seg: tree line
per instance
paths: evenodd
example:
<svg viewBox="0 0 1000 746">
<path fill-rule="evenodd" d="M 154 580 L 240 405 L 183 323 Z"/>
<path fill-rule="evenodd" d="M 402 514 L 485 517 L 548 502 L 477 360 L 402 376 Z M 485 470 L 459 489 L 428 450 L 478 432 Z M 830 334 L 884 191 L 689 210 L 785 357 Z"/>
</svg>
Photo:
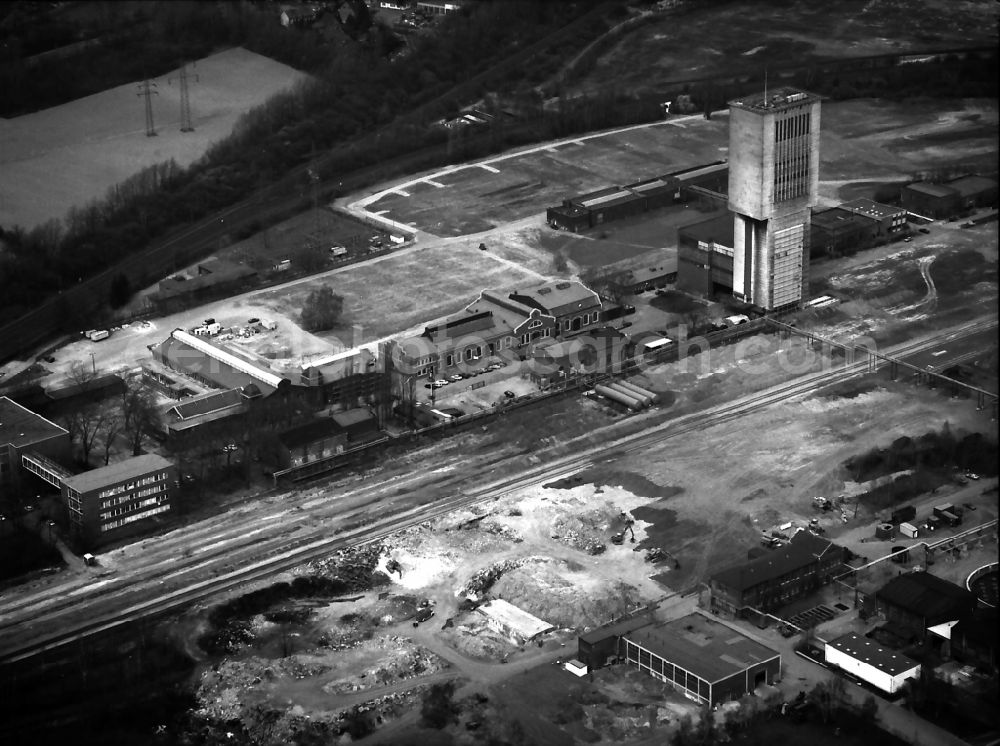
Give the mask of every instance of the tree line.
<svg viewBox="0 0 1000 746">
<path fill-rule="evenodd" d="M 201 160 L 186 170 L 171 162 L 149 167 L 93 202 L 74 209 L 63 221 L 53 219 L 36 228 L 0 227 L 0 307 L 6 316 L 16 316 L 37 305 L 39 298 L 59 291 L 112 264 L 173 229 L 195 221 L 272 184 L 319 153 L 341 145 L 336 157 L 326 161 L 323 176 L 329 178 L 441 140 L 442 136 L 427 124 L 461 103 L 442 94 L 486 71 L 512 50 L 553 34 L 593 4 L 538 4 L 524 1 L 476 4 L 471 11 L 444 17 L 435 36 L 418 39 L 411 55 L 391 61 L 364 44 L 323 46 L 323 60 L 306 59 L 312 77 L 245 114 L 227 139 L 211 147 Z M 224 4 L 172 3 L 157 22 L 172 34 L 208 27 L 212 18 L 231 31 L 228 42 L 270 37 L 279 32 L 287 39 L 320 37 L 281 28 L 273 17 L 251 7 Z M 194 32 L 189 40 L 221 41 L 222 30 Z M 515 86 L 520 68 L 507 71 L 505 86 Z"/>
</svg>

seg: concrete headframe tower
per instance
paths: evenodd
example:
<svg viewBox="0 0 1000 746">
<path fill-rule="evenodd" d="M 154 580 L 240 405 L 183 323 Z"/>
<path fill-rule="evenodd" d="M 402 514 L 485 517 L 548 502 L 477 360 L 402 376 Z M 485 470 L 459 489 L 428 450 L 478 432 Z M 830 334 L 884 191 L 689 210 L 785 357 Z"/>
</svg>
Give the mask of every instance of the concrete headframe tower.
<svg viewBox="0 0 1000 746">
<path fill-rule="evenodd" d="M 808 290 L 810 208 L 817 204 L 819 165 L 820 97 L 795 89 L 784 87 L 730 102 L 729 159 L 729 208 L 735 215 L 734 242 L 733 292 L 736 297 L 767 311 L 792 307 L 800 303 Z"/>
</svg>

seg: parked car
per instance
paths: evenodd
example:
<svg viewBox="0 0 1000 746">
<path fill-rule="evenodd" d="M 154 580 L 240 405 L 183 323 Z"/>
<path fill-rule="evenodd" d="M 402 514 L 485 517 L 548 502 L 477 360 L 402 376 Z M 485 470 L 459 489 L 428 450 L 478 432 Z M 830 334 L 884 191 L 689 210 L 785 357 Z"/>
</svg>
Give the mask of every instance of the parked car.
<svg viewBox="0 0 1000 746">
<path fill-rule="evenodd" d="M 905 243 L 906 242 L 910 242 L 912 241 L 912 237 L 911 236 L 907 236 L 903 239 Z"/>
<path fill-rule="evenodd" d="M 463 380 L 463 376 L 459 374 L 455 374 L 448 377 L 448 380 L 452 382 L 457 382 Z"/>
<path fill-rule="evenodd" d="M 439 379 L 432 382 L 432 388 L 438 388 L 446 386 L 449 384 L 449 380 Z"/>
<path fill-rule="evenodd" d="M 968 510 L 971 511 L 976 511 L 977 507 L 974 505 L 970 503 L 963 503 L 963 507 Z"/>
<path fill-rule="evenodd" d="M 504 396 L 508 398 L 516 398 L 516 394 L 514 392 L 507 390 L 508 391 L 504 391 Z"/>
<path fill-rule="evenodd" d="M 975 473 L 970 471 L 971 472 L 966 472 L 965 477 L 967 478 L 975 481 L 980 479 L 979 475 Z"/>
<path fill-rule="evenodd" d="M 493 371 L 501 369 L 503 365 L 499 363 L 491 363 L 491 364 L 487 366 L 486 370 L 489 371 Z"/>
<path fill-rule="evenodd" d="M 260 322 L 260 318 L 253 317 L 248 319 L 248 324 L 256 324 Z"/>
<path fill-rule="evenodd" d="M 921 233 L 925 234 L 929 234 L 931 232 L 926 228 L 920 228 L 917 230 Z"/>
</svg>

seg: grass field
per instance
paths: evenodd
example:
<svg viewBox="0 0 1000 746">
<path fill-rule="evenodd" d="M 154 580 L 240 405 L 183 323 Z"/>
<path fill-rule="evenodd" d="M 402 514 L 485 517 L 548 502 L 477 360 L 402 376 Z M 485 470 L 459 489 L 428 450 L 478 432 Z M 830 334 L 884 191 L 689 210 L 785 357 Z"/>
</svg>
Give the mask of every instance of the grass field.
<svg viewBox="0 0 1000 746">
<path fill-rule="evenodd" d="M 254 300 L 284 315 L 297 314 L 309 293 L 317 286 L 327 284 L 338 294 L 344 297 L 344 317 L 336 329 L 318 334 L 322 337 L 352 337 L 354 327 L 360 327 L 356 342 L 363 343 L 429 323 L 434 319 L 457 311 L 474 300 L 482 289 L 512 287 L 522 283 L 539 281 L 536 275 L 513 267 L 471 247 L 451 246 L 435 248 L 424 247 L 385 256 L 382 260 L 357 265 L 330 277 L 310 280 L 285 289 L 262 292 Z"/>
<path fill-rule="evenodd" d="M 104 196 L 107 189 L 147 166 L 172 159 L 185 167 L 201 156 L 210 144 L 228 136 L 240 115 L 303 78 L 304 73 L 238 47 L 198 60 L 188 72 L 198 78 L 189 82 L 189 95 L 194 132 L 180 133 L 180 93 L 176 73 L 155 79 L 157 95 L 151 97 L 156 137 L 146 137 L 143 99 L 137 96 L 137 84 L 127 84 L 53 108 L 9 120 L 0 120 L 0 225 L 19 225 L 29 228 L 52 218 L 61 219 L 70 208 Z"/>
<path fill-rule="evenodd" d="M 894 2 L 871 2 L 867 0 L 845 0 L 835 3 L 818 3 L 811 0 L 791 0 L 787 2 L 694 6 L 677 14 L 673 13 L 626 34 L 598 60 L 588 74 L 573 82 L 572 90 L 581 92 L 610 87 L 618 91 L 653 92 L 666 80 L 680 80 L 756 67 L 762 74 L 765 66 L 800 64 L 813 60 L 871 55 L 932 47 L 941 48 L 997 43 L 997 8 L 991 0 L 973 0 L 957 3 L 935 0 L 898 0 Z"/>
</svg>

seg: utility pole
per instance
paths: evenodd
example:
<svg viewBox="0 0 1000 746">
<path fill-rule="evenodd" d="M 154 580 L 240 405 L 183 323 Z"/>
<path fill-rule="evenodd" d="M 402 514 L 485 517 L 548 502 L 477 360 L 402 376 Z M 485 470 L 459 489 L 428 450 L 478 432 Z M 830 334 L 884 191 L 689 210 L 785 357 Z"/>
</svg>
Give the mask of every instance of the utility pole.
<svg viewBox="0 0 1000 746">
<path fill-rule="evenodd" d="M 151 101 L 151 95 L 159 95 L 155 89 L 157 84 L 146 78 L 139 86 L 140 91 L 137 95 L 145 98 L 145 111 L 146 133 L 147 137 L 156 136 Z"/>
<path fill-rule="evenodd" d="M 190 132 L 194 131 L 191 118 L 188 82 L 189 77 L 186 68 L 186 64 L 182 64 L 178 76 L 180 84 L 181 127 L 180 132 Z M 198 77 L 195 73 L 194 78 L 197 83 Z M 168 84 L 170 84 L 172 79 L 168 79 Z"/>
</svg>

